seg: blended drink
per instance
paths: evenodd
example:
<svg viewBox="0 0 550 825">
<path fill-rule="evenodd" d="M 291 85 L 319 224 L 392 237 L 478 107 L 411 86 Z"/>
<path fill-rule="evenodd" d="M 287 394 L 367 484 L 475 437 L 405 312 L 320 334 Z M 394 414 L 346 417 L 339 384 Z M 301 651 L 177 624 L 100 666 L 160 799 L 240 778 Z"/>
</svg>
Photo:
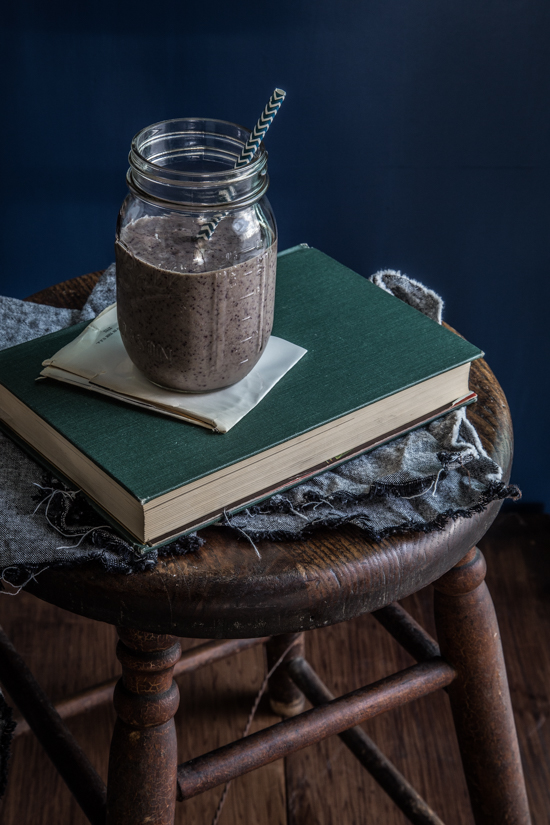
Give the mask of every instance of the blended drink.
<svg viewBox="0 0 550 825">
<path fill-rule="evenodd" d="M 141 217 L 123 226 L 116 244 L 117 302 L 121 338 L 131 360 L 152 382 L 168 388 L 191 392 L 204 392 L 228 386 L 242 379 L 258 361 L 270 336 L 273 317 L 276 264 L 276 242 L 267 248 L 261 244 L 259 223 L 247 220 L 247 211 L 221 221 L 210 239 L 202 244 L 197 241 L 196 224 L 193 218 L 182 214 Z M 243 234 L 247 241 L 246 260 L 243 261 Z"/>
</svg>

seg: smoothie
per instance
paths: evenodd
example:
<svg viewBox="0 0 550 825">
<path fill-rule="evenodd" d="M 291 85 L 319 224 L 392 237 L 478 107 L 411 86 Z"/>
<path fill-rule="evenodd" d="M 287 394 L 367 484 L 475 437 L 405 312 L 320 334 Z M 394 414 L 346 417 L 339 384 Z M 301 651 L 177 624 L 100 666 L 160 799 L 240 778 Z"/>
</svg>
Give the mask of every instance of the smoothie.
<svg viewBox="0 0 550 825">
<path fill-rule="evenodd" d="M 197 244 L 196 225 L 192 219 L 180 214 L 141 217 L 125 226 L 116 244 L 117 304 L 121 337 L 131 360 L 153 382 L 169 388 L 190 392 L 206 392 L 236 383 L 252 369 L 265 349 L 272 328 L 274 301 L 276 262 L 276 243 L 264 250 L 261 242 L 259 225 L 253 214 L 243 214 L 222 221 L 209 241 L 202 246 Z"/>
</svg>

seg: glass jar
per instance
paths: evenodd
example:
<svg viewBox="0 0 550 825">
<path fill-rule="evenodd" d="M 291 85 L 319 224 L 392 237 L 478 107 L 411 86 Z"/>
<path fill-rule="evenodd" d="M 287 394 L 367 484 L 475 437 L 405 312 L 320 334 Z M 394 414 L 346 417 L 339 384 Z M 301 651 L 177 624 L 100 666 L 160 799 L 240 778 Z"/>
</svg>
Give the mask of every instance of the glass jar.
<svg viewBox="0 0 550 825">
<path fill-rule="evenodd" d="M 121 336 L 130 359 L 149 380 L 164 387 L 189 392 L 206 392 L 236 383 L 252 369 L 265 349 L 272 327 L 274 303 L 277 239 L 276 223 L 265 193 L 268 187 L 267 154 L 262 144 L 251 162 L 238 169 L 234 167 L 251 132 L 242 127 L 225 121 L 188 118 L 161 122 L 139 132 L 132 141 L 127 179 L 130 192 L 119 213 L 116 236 L 117 311 Z M 202 226 L 211 221 L 218 222 L 209 240 L 198 238 Z"/>
</svg>

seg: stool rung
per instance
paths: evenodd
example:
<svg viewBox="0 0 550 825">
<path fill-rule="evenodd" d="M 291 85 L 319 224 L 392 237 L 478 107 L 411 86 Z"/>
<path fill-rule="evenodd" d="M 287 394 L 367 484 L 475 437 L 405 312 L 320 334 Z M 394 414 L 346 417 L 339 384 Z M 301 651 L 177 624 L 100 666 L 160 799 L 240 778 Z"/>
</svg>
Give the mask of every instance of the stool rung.
<svg viewBox="0 0 550 825">
<path fill-rule="evenodd" d="M 32 730 L 92 825 L 104 825 L 106 813 L 106 790 L 105 785 L 72 735 L 63 722 L 22 658 L 17 652 L 0 626 L 0 680 L 29 723 Z"/>
<path fill-rule="evenodd" d="M 174 677 L 191 672 L 257 645 L 265 643 L 270 637 L 248 639 L 215 640 L 204 643 L 184 652 L 174 668 Z M 112 700 L 115 687 L 119 677 L 113 679 L 84 690 L 58 702 L 55 706 L 56 711 L 62 719 L 70 718 L 84 712 L 105 704 Z M 17 724 L 13 734 L 14 738 L 26 733 L 30 730 L 28 722 L 19 716 L 16 720 Z"/>
<path fill-rule="evenodd" d="M 445 825 L 442 821 L 405 778 L 362 729 L 356 726 L 338 734 L 344 743 L 382 788 L 414 825 Z M 292 679 L 313 706 L 319 706 L 334 701 L 334 696 L 305 659 L 296 661 L 292 670 Z"/>
<path fill-rule="evenodd" d="M 182 764 L 178 769 L 178 799 L 183 800 L 199 794 L 227 781 L 354 726 L 361 722 L 446 686 L 455 678 L 455 671 L 448 663 L 438 657 L 429 661 L 415 665 L 372 684 L 347 694 L 325 705 L 312 709 Z M 292 677 L 300 659 L 294 659 L 287 667 Z"/>
<path fill-rule="evenodd" d="M 412 617 L 400 604 L 393 602 L 382 609 L 372 612 L 373 616 L 411 656 L 419 662 L 425 661 L 434 657 L 440 656 L 440 650 L 436 641 Z"/>
</svg>

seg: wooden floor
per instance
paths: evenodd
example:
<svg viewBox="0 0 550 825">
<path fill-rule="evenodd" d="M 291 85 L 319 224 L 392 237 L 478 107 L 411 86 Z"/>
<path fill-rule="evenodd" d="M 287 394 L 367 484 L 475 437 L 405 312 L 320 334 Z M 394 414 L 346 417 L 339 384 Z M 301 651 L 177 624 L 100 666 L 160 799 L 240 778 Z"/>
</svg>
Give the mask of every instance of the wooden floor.
<svg viewBox="0 0 550 825">
<path fill-rule="evenodd" d="M 481 546 L 489 563 L 488 583 L 494 599 L 501 628 L 534 825 L 550 823 L 550 515 L 509 513 L 501 515 Z M 402 825 L 407 821 L 358 764 L 337 737 L 234 781 L 220 819 L 221 825 L 313 825 Z M 116 675 L 119 671 L 114 654 L 115 632 L 112 627 L 87 620 L 49 606 L 24 593 L 16 597 L 0 597 L 0 622 L 53 700 Z M 448 825 L 471 825 L 472 820 L 445 693 L 441 692 L 372 721 L 364 727 Z M 264 673 L 263 652 L 257 648 L 180 679 L 181 703 L 177 718 L 181 762 L 239 736 Z M 365 616 L 351 622 L 308 634 L 308 658 L 334 693 L 347 692 L 412 663 L 371 616 Z M 8 789 L 0 811 L 2 825 L 80 825 L 86 821 L 32 735 L 21 736 L 14 744 Z M 102 776 L 106 777 L 109 741 L 114 718 L 111 707 L 103 707 L 71 721 L 69 726 Z M 176 822 L 210 825 L 222 790 L 215 789 L 178 807 Z M 402 604 L 433 633 L 429 588 Z M 264 701 L 260 706 L 256 728 L 277 722 Z"/>
</svg>

